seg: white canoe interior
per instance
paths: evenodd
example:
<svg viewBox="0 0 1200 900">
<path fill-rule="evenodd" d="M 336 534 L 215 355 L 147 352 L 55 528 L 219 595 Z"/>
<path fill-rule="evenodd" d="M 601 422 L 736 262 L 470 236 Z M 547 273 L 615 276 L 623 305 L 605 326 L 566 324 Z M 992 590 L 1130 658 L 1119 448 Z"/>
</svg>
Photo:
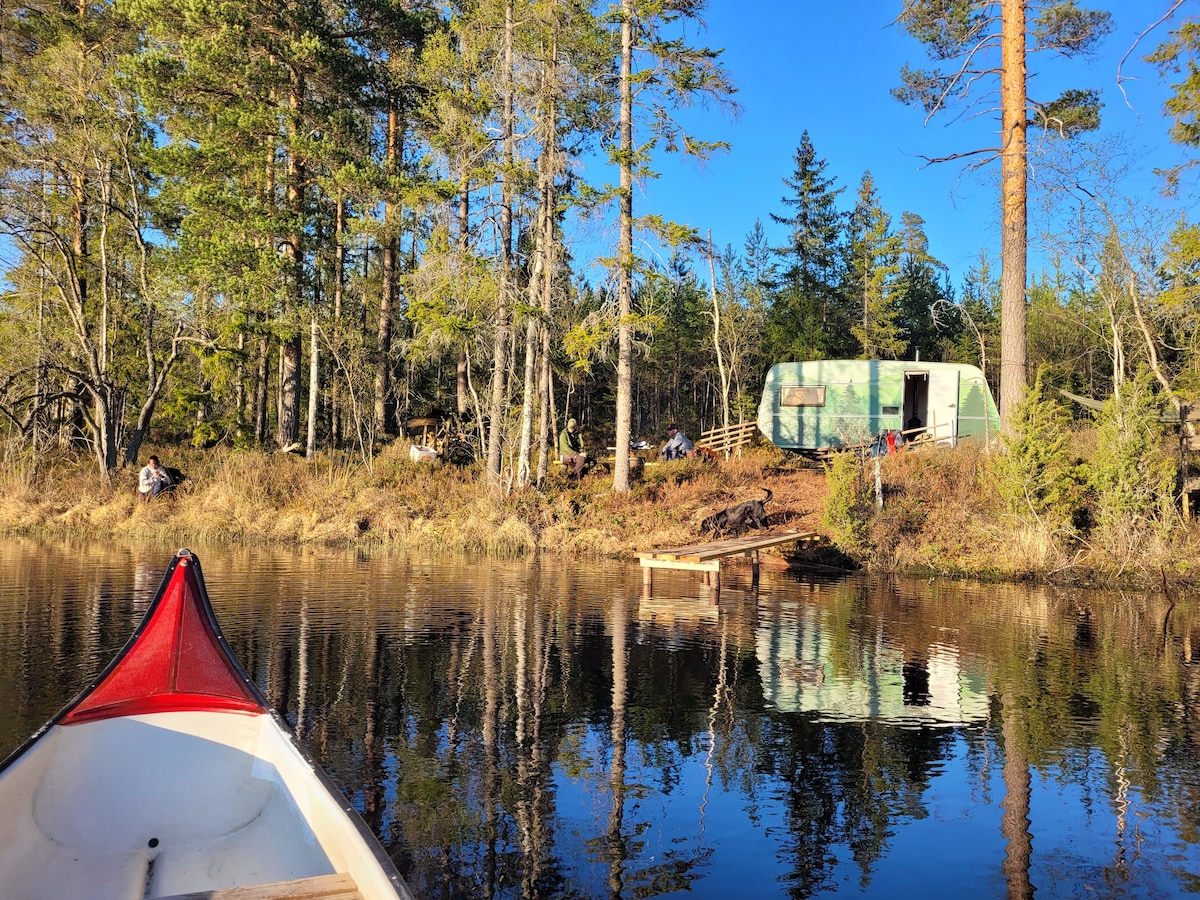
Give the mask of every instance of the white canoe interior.
<svg viewBox="0 0 1200 900">
<path fill-rule="evenodd" d="M 0 892 L 6 900 L 142 900 L 177 896 L 245 898 L 290 897 L 392 897 L 408 895 L 391 881 L 353 821 L 270 713 L 190 711 L 154 713 L 53 727 L 0 777 Z M 276 883 L 298 881 L 294 890 Z"/>
</svg>

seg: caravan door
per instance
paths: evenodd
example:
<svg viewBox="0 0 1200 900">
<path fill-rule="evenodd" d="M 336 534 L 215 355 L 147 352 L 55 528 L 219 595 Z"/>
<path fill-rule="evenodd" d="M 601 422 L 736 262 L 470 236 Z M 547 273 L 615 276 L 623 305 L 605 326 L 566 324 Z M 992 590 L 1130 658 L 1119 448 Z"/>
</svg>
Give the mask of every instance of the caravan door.
<svg viewBox="0 0 1200 900">
<path fill-rule="evenodd" d="M 955 368 L 939 368 L 929 371 L 928 414 L 927 428 L 932 438 L 938 443 L 947 443 L 951 446 L 956 446 L 958 423 L 959 371 Z"/>
</svg>

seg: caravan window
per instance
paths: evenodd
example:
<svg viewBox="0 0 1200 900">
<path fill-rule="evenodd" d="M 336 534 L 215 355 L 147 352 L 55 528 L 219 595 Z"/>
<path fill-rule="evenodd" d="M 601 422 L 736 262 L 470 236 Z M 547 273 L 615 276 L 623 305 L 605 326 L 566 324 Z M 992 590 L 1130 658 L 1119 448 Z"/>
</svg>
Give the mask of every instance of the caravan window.
<svg viewBox="0 0 1200 900">
<path fill-rule="evenodd" d="M 824 407 L 826 386 L 792 386 L 780 386 L 779 405 L 783 407 Z"/>
</svg>

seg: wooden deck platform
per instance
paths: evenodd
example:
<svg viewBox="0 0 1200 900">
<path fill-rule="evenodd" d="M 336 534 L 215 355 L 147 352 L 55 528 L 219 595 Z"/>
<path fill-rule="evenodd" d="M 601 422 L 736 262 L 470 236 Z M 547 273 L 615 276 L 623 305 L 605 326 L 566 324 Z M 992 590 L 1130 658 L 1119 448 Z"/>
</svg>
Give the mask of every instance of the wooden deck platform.
<svg viewBox="0 0 1200 900">
<path fill-rule="evenodd" d="M 797 541 L 817 540 L 820 536 L 817 532 L 789 530 L 782 531 L 760 532 L 735 538 L 657 550 L 637 552 L 643 572 L 643 593 L 648 596 L 652 589 L 653 570 L 659 568 L 698 571 L 703 573 L 703 584 L 718 594 L 721 560 L 742 555 L 750 557 L 753 577 L 757 579 L 759 572 L 759 550 Z"/>
</svg>

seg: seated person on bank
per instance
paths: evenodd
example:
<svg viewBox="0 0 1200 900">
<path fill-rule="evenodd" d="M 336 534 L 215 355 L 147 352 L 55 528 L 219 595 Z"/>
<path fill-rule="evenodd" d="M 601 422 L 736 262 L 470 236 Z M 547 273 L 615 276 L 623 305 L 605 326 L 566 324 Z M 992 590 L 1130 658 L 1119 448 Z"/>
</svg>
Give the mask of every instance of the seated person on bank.
<svg viewBox="0 0 1200 900">
<path fill-rule="evenodd" d="M 156 497 L 165 490 L 169 490 L 172 486 L 172 480 L 169 474 L 160 464 L 157 456 L 151 455 L 148 464 L 140 470 L 138 487 L 140 499 L 147 501 Z"/>
<path fill-rule="evenodd" d="M 665 460 L 681 459 L 693 455 L 693 445 L 676 423 L 671 423 L 668 427 L 667 432 L 668 440 L 661 450 L 661 454 Z"/>
<path fill-rule="evenodd" d="M 588 461 L 588 456 L 583 446 L 582 436 L 579 432 L 576 419 L 570 417 L 565 428 L 560 433 L 558 441 L 558 449 L 562 463 L 567 467 L 568 474 L 578 476 L 582 474 Z"/>
</svg>

